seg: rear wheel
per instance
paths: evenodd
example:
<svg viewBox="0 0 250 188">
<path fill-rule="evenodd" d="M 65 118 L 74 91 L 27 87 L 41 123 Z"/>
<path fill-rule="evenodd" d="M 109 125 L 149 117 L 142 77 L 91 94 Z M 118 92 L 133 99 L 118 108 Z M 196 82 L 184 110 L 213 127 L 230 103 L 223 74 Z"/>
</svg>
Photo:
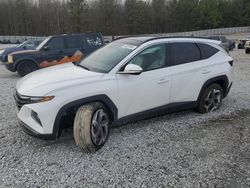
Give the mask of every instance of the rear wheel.
<svg viewBox="0 0 250 188">
<path fill-rule="evenodd" d="M 245 53 L 248 54 L 250 53 L 250 48 L 246 48 Z"/>
<path fill-rule="evenodd" d="M 219 84 L 213 83 L 215 84 L 212 84 L 205 89 L 202 95 L 198 105 L 197 107 L 197 111 L 201 113 L 206 113 L 211 112 L 218 109 L 220 107 L 222 100 L 223 96 L 223 92 L 222 88 Z"/>
<path fill-rule="evenodd" d="M 37 64 L 31 61 L 22 61 L 18 63 L 17 67 L 17 71 L 19 75 L 23 77 L 24 76 L 38 69 L 38 68 Z"/>
<path fill-rule="evenodd" d="M 108 137 L 109 132 L 110 118 L 107 109 L 102 103 L 96 102 L 97 103 L 93 103 L 86 105 L 85 105 L 79 108 L 75 117 L 74 124 L 74 138 L 77 145 L 83 150 L 89 152 L 94 152 L 101 148 L 105 143 Z"/>
</svg>

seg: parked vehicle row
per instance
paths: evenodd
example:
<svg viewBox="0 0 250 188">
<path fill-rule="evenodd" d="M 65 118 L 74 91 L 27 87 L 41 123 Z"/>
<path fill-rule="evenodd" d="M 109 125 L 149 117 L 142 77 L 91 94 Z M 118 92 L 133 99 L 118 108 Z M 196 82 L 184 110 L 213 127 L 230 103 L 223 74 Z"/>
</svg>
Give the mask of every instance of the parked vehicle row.
<svg viewBox="0 0 250 188">
<path fill-rule="evenodd" d="M 159 38 L 155 37 L 129 37 L 114 41 L 97 50 L 78 63 L 68 63 L 37 71 L 26 76 L 17 82 L 15 97 L 18 109 L 18 119 L 23 130 L 31 135 L 47 139 L 54 139 L 59 137 L 63 129 L 69 126 L 73 126 L 75 143 L 82 149 L 91 152 L 98 150 L 104 145 L 108 138 L 110 127 L 167 113 L 187 109 L 195 109 L 201 113 L 207 113 L 218 109 L 222 101 L 227 95 L 232 85 L 233 60 L 221 46 L 219 41 L 198 38 L 176 37 Z M 30 53 L 32 57 L 40 57 L 42 53 L 51 53 L 45 57 L 52 56 L 51 49 L 57 51 L 70 49 L 71 56 L 74 57 L 76 42 L 79 46 L 84 44 L 95 49 L 102 45 L 102 40 L 96 40 L 96 36 L 85 43 L 81 35 L 67 35 L 48 38 L 35 51 L 21 52 L 26 58 Z M 58 64 L 59 58 L 53 56 L 50 61 L 36 59 L 40 68 Z M 8 56 L 8 63 L 14 65 L 19 57 L 19 52 Z M 85 47 L 81 53 L 85 53 Z M 57 62 L 53 63 L 54 58 Z M 67 40 L 75 42 L 67 42 Z"/>
</svg>

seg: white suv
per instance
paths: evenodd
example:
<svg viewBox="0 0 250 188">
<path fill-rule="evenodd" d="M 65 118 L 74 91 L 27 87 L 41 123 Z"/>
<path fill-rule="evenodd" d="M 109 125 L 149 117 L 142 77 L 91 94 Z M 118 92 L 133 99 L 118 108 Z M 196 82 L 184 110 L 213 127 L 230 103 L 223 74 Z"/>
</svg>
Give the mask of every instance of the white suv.
<svg viewBox="0 0 250 188">
<path fill-rule="evenodd" d="M 210 112 L 218 109 L 223 98 L 227 96 L 232 84 L 233 59 L 219 46 L 220 42 L 208 39 L 175 37 L 165 38 L 143 37 L 131 37 L 117 40 L 103 47 L 84 59 L 82 62 L 59 65 L 32 73 L 21 79 L 16 85 L 15 99 L 19 110 L 18 118 L 25 132 L 31 135 L 43 138 L 59 138 L 62 129 L 73 125 L 75 142 L 84 150 L 92 152 L 102 147 L 108 138 L 110 125 L 118 125 L 175 111 L 193 108 L 202 113 Z"/>
</svg>

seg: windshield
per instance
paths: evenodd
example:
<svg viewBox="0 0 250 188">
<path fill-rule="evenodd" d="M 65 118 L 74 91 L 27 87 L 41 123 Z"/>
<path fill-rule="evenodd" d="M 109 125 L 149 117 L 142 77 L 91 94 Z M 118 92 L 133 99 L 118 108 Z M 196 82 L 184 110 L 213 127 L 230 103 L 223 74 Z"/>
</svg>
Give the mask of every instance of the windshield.
<svg viewBox="0 0 250 188">
<path fill-rule="evenodd" d="M 137 47 L 137 46 L 129 44 L 127 44 L 117 41 L 115 41 L 101 48 L 85 58 L 79 65 L 91 71 L 104 73 L 108 73 L 111 70 L 123 59 Z"/>
<path fill-rule="evenodd" d="M 40 43 L 36 48 L 36 50 L 40 50 L 48 41 L 51 37 L 48 37 Z"/>
<path fill-rule="evenodd" d="M 18 47 L 22 47 L 29 41 L 26 41 L 22 43 L 17 46 Z"/>
</svg>

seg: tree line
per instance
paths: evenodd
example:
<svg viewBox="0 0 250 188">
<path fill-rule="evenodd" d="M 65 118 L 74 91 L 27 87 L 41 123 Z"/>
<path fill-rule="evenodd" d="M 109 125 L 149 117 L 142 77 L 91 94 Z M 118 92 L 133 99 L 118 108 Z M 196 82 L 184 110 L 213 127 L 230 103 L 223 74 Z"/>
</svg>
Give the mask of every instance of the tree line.
<svg viewBox="0 0 250 188">
<path fill-rule="evenodd" d="M 0 35 L 27 35 L 44 36 L 64 33 L 81 32 L 100 32 L 106 35 L 124 35 L 175 32 L 187 31 L 227 27 L 246 26 L 250 25 L 250 0 L 0 0 Z"/>
</svg>

